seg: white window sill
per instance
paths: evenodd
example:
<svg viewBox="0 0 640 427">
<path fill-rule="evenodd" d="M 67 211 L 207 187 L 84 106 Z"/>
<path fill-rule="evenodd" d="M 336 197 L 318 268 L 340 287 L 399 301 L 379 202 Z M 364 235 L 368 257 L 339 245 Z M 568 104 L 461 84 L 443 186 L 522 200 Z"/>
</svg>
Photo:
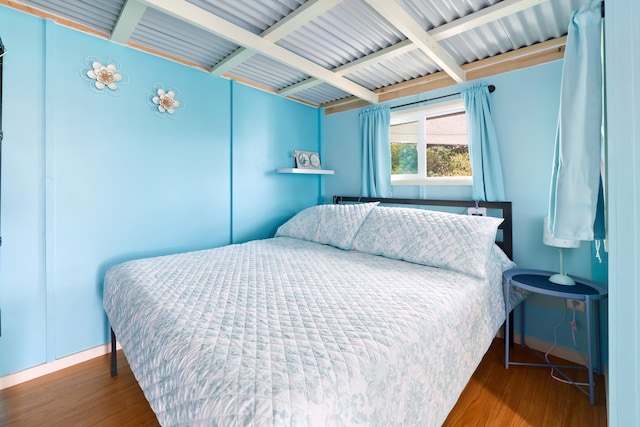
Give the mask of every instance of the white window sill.
<svg viewBox="0 0 640 427">
<path fill-rule="evenodd" d="M 395 177 L 391 176 L 391 185 L 433 185 L 444 186 L 448 185 L 455 186 L 472 186 L 472 177 L 432 177 L 428 178 L 406 177 Z"/>
</svg>

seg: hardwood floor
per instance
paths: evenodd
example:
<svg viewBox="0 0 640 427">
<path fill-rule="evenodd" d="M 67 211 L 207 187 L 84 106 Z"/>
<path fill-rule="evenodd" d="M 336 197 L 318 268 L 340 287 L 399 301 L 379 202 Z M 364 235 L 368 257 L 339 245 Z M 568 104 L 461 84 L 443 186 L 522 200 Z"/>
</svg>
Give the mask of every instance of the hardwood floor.
<svg viewBox="0 0 640 427">
<path fill-rule="evenodd" d="M 58 372 L 0 391 L 0 426 L 38 427 L 45 426 L 83 427 L 87 426 L 126 427 L 159 426 L 131 371 L 121 350 L 118 355 L 119 373 L 117 379 L 111 379 L 109 371 L 109 356 L 103 356 Z M 550 369 L 530 367 L 512 367 L 507 371 L 503 365 L 503 340 L 496 339 L 472 378 L 446 421 L 444 426 L 594 426 L 601 427 L 607 426 L 604 381 L 602 376 L 596 375 L 596 405 L 591 406 L 587 397 L 569 385 L 560 383 L 550 378 Z M 516 346 L 512 354 L 514 358 L 537 360 L 528 351 Z"/>
<path fill-rule="evenodd" d="M 53 426 L 70 427 L 109 426 L 128 427 L 159 426 L 157 421 L 134 377 L 122 352 L 118 351 L 119 376 L 115 379 L 110 377 L 110 359 L 108 354 L 40 378 L 5 389 L 0 391 L 0 426 L 33 427 Z"/>
<path fill-rule="evenodd" d="M 445 423 L 444 427 L 463 426 L 505 426 L 513 427 L 528 426 L 561 427 L 582 426 L 607 427 L 607 412 L 604 376 L 595 374 L 595 405 L 590 405 L 589 398 L 576 389 L 573 385 L 561 383 L 553 379 L 549 367 L 537 367 L 511 366 L 508 370 L 504 368 L 504 340 L 496 339 L 466 387 Z M 529 350 L 516 345 L 511 352 L 512 360 L 540 363 L 539 359 Z M 587 382 L 587 375 L 585 369 L 571 373 L 574 380 Z M 567 364 L 571 363 L 555 358 L 550 358 L 554 363 Z"/>
</svg>

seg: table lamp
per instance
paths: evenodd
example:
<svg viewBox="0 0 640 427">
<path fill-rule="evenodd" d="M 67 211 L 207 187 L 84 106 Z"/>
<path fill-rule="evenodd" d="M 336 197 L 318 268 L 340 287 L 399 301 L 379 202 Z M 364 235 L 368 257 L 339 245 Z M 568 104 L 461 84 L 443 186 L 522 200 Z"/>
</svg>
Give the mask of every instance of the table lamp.
<svg viewBox="0 0 640 427">
<path fill-rule="evenodd" d="M 560 273 L 552 275 L 549 279 L 552 282 L 561 285 L 566 285 L 568 286 L 575 285 L 575 281 L 564 272 L 563 263 L 563 249 L 568 248 L 576 248 L 580 247 L 580 241 L 576 240 L 562 239 L 554 237 L 549 230 L 549 218 L 547 215 L 544 220 L 543 239 L 543 243 L 546 245 L 556 247 L 559 249 L 560 259 Z"/>
</svg>

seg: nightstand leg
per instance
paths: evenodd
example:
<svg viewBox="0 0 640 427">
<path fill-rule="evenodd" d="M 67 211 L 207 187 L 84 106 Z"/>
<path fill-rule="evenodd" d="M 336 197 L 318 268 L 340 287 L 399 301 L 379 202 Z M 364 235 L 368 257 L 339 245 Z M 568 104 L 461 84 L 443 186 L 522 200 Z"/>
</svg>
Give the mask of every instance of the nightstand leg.
<svg viewBox="0 0 640 427">
<path fill-rule="evenodd" d="M 509 317 L 508 315 L 505 324 L 505 368 L 509 370 L 509 357 L 510 345 L 508 337 L 510 329 L 510 324 Z"/>
<path fill-rule="evenodd" d="M 587 341 L 588 369 L 589 393 L 590 401 L 591 405 L 594 405 L 595 401 L 594 385 L 593 366 L 592 342 L 591 335 L 592 324 L 591 321 L 591 316 L 592 302 L 587 295 L 585 302 L 586 314 Z"/>
<path fill-rule="evenodd" d="M 525 346 L 525 335 L 526 337 L 525 330 L 526 332 L 525 323 L 525 315 L 526 301 L 521 301 L 523 302 L 519 305 L 520 309 L 520 315 L 521 337 L 521 347 L 524 348 Z"/>
<path fill-rule="evenodd" d="M 506 315 L 505 324 L 504 338 L 505 344 L 505 369 L 509 369 L 509 353 L 511 342 L 510 338 L 513 334 L 511 330 L 511 321 L 513 317 L 511 310 L 510 299 L 510 284 L 508 279 L 505 284 L 505 311 Z"/>
</svg>

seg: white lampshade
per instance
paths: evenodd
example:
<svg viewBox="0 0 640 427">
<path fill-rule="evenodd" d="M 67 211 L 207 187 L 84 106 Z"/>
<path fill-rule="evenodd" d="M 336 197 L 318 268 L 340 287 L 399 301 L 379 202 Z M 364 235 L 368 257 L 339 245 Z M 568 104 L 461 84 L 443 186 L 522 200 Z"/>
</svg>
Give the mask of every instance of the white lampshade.
<svg viewBox="0 0 640 427">
<path fill-rule="evenodd" d="M 544 244 L 550 246 L 561 248 L 576 248 L 580 247 L 580 240 L 573 240 L 557 238 L 552 235 L 549 226 L 549 217 L 545 216 L 544 220 L 543 241 Z"/>
<path fill-rule="evenodd" d="M 580 241 L 576 240 L 563 239 L 554 237 L 551 233 L 549 227 L 549 218 L 547 215 L 544 219 L 543 234 L 543 243 L 546 245 L 556 247 L 559 249 L 560 259 L 560 273 L 552 275 L 549 279 L 552 282 L 561 285 L 566 285 L 568 286 L 575 285 L 575 281 L 564 272 L 563 263 L 563 249 L 568 248 L 576 248 L 580 247 Z"/>
</svg>

